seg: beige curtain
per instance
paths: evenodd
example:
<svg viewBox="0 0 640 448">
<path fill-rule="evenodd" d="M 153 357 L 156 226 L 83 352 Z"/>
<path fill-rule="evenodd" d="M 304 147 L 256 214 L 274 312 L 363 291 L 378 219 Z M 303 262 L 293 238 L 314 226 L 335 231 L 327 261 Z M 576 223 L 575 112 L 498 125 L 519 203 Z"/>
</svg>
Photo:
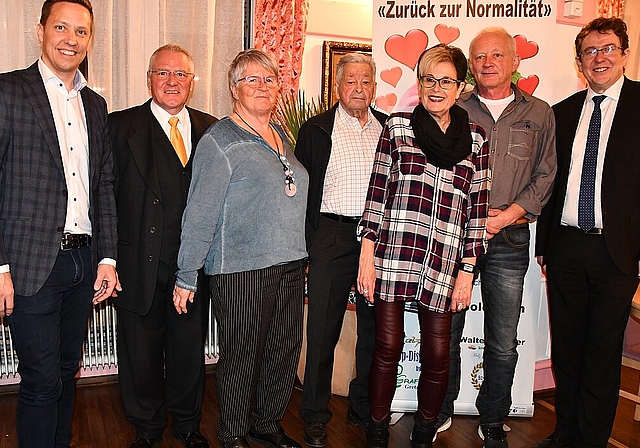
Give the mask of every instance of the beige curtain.
<svg viewBox="0 0 640 448">
<path fill-rule="evenodd" d="M 231 60 L 243 47 L 244 8 L 241 0 L 93 0 L 95 22 L 94 42 L 89 54 L 89 85 L 103 95 L 107 100 L 110 110 L 118 110 L 142 103 L 150 97 L 146 85 L 146 73 L 149 57 L 157 47 L 170 42 L 178 44 L 186 48 L 194 58 L 197 81 L 193 96 L 189 105 L 221 117 L 230 113 L 231 103 L 226 80 L 226 73 Z M 0 0 L 0 38 L 4 44 L 0 46 L 0 71 L 12 70 L 30 65 L 40 54 L 35 32 L 43 0 Z"/>
<path fill-rule="evenodd" d="M 261 49 L 273 56 L 278 63 L 283 84 L 282 92 L 297 92 L 302 65 L 302 59 L 306 34 L 309 5 L 309 0 L 255 0 L 255 26 L 254 47 Z"/>
</svg>

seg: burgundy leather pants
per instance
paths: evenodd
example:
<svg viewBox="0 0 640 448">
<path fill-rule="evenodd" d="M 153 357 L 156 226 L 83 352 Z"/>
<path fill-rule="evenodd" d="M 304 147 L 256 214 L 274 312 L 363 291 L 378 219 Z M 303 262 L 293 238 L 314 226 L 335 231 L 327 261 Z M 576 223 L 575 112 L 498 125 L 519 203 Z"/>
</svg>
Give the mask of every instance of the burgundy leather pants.
<svg viewBox="0 0 640 448">
<path fill-rule="evenodd" d="M 389 416 L 391 403 L 396 389 L 397 367 L 404 344 L 404 301 L 388 302 L 376 299 L 375 304 L 375 312 L 376 334 L 374 352 L 369 379 L 369 399 L 372 419 L 378 423 Z M 422 306 L 418 306 L 418 313 L 421 337 L 420 349 L 421 369 L 418 387 L 418 417 L 429 422 L 436 420 L 445 395 L 448 383 L 449 357 L 449 346 L 451 335 L 452 312 L 441 313 L 430 311 Z"/>
</svg>

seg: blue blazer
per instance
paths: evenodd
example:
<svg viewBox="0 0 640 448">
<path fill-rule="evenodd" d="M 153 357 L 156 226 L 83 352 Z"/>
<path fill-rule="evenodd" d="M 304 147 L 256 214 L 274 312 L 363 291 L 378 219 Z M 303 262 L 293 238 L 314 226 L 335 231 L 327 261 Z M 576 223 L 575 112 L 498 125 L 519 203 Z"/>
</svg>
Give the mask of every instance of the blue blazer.
<svg viewBox="0 0 640 448">
<path fill-rule="evenodd" d="M 59 250 L 67 211 L 67 190 L 59 145 L 52 112 L 41 75 L 36 62 L 26 69 L 0 74 L 0 264 L 9 264 L 16 295 L 29 296 L 39 291 L 51 272 Z M 113 188 L 113 160 L 107 126 L 107 109 L 105 100 L 86 86 L 81 90 L 89 141 L 89 161 L 90 203 L 89 216 L 92 226 L 92 254 L 94 269 L 103 257 L 116 258 L 117 250 L 115 198 Z"/>
</svg>

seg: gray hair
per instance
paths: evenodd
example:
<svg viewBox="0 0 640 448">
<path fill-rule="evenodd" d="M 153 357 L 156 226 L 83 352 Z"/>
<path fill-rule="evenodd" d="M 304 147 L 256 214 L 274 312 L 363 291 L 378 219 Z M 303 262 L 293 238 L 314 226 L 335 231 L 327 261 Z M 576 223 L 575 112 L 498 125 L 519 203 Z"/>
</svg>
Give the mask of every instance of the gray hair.
<svg viewBox="0 0 640 448">
<path fill-rule="evenodd" d="M 376 65 L 371 56 L 366 54 L 354 52 L 350 52 L 341 57 L 337 65 L 336 74 L 336 78 L 335 83 L 340 84 L 344 77 L 344 69 L 346 64 L 353 63 L 363 63 L 369 65 L 371 69 L 373 78 L 375 79 L 376 71 Z"/>
<path fill-rule="evenodd" d="M 277 77 L 279 77 L 279 69 L 274 59 L 264 51 L 256 49 L 250 49 L 242 51 L 236 55 L 229 68 L 228 73 L 228 78 L 229 88 L 236 85 L 244 72 L 245 72 L 249 64 L 254 63 L 259 65 L 271 72 Z"/>
<path fill-rule="evenodd" d="M 148 70 L 153 70 L 153 65 L 157 56 L 160 52 L 167 51 L 184 54 L 188 59 L 190 66 L 191 66 L 190 71 L 194 71 L 194 62 L 192 57 L 188 51 L 182 47 L 176 44 L 169 43 L 162 46 L 155 50 L 151 56 L 149 61 L 149 65 Z"/>
<path fill-rule="evenodd" d="M 471 51 L 477 39 L 484 35 L 489 34 L 495 34 L 499 35 L 508 42 L 508 48 L 512 55 L 516 56 L 517 52 L 515 39 L 502 27 L 492 26 L 494 27 L 488 27 L 483 29 L 474 37 L 470 43 L 469 48 L 470 58 L 471 56 Z"/>
</svg>

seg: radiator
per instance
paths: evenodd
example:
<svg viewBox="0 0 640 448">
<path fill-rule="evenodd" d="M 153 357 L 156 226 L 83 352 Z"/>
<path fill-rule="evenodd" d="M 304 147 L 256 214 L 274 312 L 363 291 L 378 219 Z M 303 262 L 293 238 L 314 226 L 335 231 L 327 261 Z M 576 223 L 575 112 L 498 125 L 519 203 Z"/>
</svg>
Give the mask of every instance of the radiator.
<svg viewBox="0 0 640 448">
<path fill-rule="evenodd" d="M 112 306 L 104 304 L 94 308 L 90 317 L 78 377 L 92 377 L 106 375 L 117 374 L 118 359 L 117 350 L 117 313 Z M 19 383 L 20 378 L 17 372 L 18 358 L 12 343 L 11 333 L 6 322 L 0 320 L 0 385 L 13 384 Z M 209 317 L 204 348 L 205 362 L 210 365 L 218 361 L 217 333 L 217 328 L 212 308 L 211 302 L 209 302 Z"/>
</svg>

